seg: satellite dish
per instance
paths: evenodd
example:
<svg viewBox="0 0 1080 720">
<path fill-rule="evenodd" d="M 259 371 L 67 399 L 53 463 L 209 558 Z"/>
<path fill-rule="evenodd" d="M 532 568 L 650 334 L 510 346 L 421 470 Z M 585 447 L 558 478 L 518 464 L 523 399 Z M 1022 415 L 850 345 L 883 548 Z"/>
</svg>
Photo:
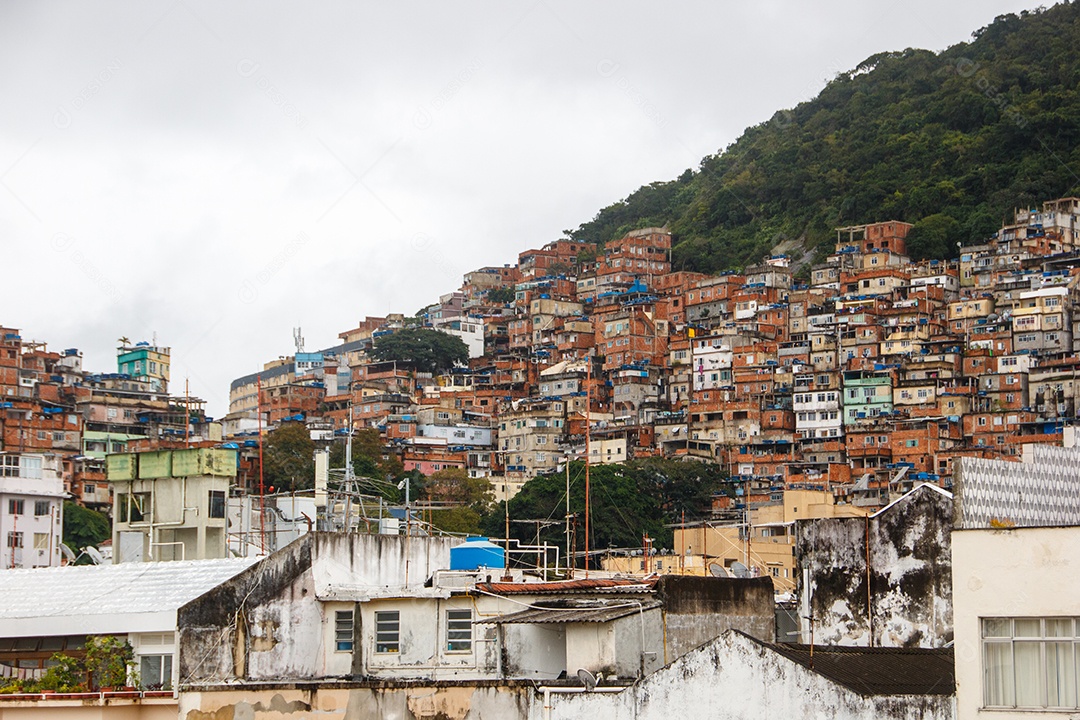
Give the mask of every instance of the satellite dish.
<svg viewBox="0 0 1080 720">
<path fill-rule="evenodd" d="M 83 550 L 92 560 L 97 565 L 108 564 L 105 559 L 97 548 L 93 546 L 86 546 Z"/>
<path fill-rule="evenodd" d="M 743 563 L 736 561 L 731 566 L 731 573 L 737 578 L 747 578 L 751 577 L 749 569 Z"/>
<path fill-rule="evenodd" d="M 709 572 L 713 577 L 724 578 L 729 577 L 728 573 L 723 566 L 717 563 L 710 563 L 709 568 Z"/>
<path fill-rule="evenodd" d="M 587 692 L 595 689 L 602 678 L 602 675 L 594 675 L 586 669 L 581 668 L 577 670 L 577 676 L 584 686 Z"/>
<path fill-rule="evenodd" d="M 75 553 L 66 544 L 62 543 L 59 546 L 62 553 L 69 563 L 74 563 L 76 559 Z"/>
</svg>

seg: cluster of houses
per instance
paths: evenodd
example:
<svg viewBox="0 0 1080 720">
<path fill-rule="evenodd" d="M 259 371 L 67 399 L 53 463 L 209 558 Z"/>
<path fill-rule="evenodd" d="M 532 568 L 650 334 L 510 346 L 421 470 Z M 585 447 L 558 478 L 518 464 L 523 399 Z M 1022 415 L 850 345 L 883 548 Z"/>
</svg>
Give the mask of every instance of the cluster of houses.
<svg viewBox="0 0 1080 720">
<path fill-rule="evenodd" d="M 794 628 L 770 577 L 702 577 L 657 573 L 588 573 L 559 578 L 515 557 L 516 547 L 479 539 L 391 533 L 310 531 L 278 551 L 259 557 L 161 561 L 0 571 L 0 684 L 40 677 L 61 656 L 81 658 L 90 636 L 116 635 L 132 645 L 131 688 L 0 691 L 0 713 L 11 718 L 326 718 L 383 717 L 424 719 L 523 718 L 747 718 L 777 715 L 794 718 L 1050 718 L 1080 711 L 1080 607 L 1076 552 L 1080 539 L 1080 448 L 1028 445 L 1019 461 L 973 458 L 958 459 L 952 493 L 927 482 L 869 516 L 797 520 L 793 552 L 801 569 Z M 172 456 L 187 472 L 216 471 L 208 456 Z M 148 452 L 145 463 L 159 469 L 160 457 Z M 178 504 L 203 509 L 191 496 Z"/>
<path fill-rule="evenodd" d="M 1080 455 L 1075 434 L 1079 198 L 1065 198 L 1025 212 L 983 244 L 962 246 L 958 261 L 908 261 L 908 224 L 892 221 L 842 229 L 826 262 L 805 267 L 779 255 L 745 271 L 714 276 L 671 270 L 671 236 L 661 227 L 636 231 L 599 249 L 564 239 L 520 255 L 516 266 L 480 269 L 418 318 L 369 318 L 328 349 L 284 357 L 232 383 L 229 415 L 214 423 L 196 398 L 168 395 L 169 349 L 121 339 L 116 374 L 88 374 L 76 349 L 57 353 L 2 328 L 0 371 L 0 717 L 250 718 L 293 717 L 509 718 L 652 717 L 1028 718 L 1080 712 L 1080 584 L 1075 566 L 1080 537 Z M 659 456 L 721 463 L 739 486 L 737 497 L 716 496 L 711 516 L 675 528 L 674 552 L 612 555 L 599 570 L 569 572 L 547 566 L 547 550 L 504 541 L 421 534 L 380 510 L 375 525 L 348 521 L 354 502 L 327 492 L 328 454 L 318 453 L 312 498 L 278 498 L 270 507 L 252 492 L 259 436 L 286 423 L 302 423 L 323 447 L 361 426 L 378 430 L 386 454 L 425 474 L 452 467 L 489 480 L 507 497 L 530 478 L 579 458 L 596 464 Z M 42 677 L 62 656 L 85 656 L 87 639 L 108 634 L 131 643 L 133 689 L 60 693 L 3 691 Z M 378 338 L 416 324 L 460 336 L 471 353 L 468 365 L 438 376 L 370 357 Z M 60 503 L 66 498 L 108 511 L 113 521 L 112 563 L 62 566 Z M 341 527 L 318 521 L 344 511 Z"/>
<path fill-rule="evenodd" d="M 1080 198 L 1047 201 L 1041 210 L 1022 210 L 991 239 L 961 247 L 959 260 L 909 261 L 905 239 L 912 225 L 894 221 L 839 229 L 835 249 L 822 264 L 795 267 L 788 256 L 775 256 L 752 268 L 713 276 L 671 269 L 671 235 L 659 227 L 635 231 L 599 249 L 565 239 L 520 254 L 516 266 L 483 268 L 465 275 L 463 285 L 425 310 L 418 322 L 464 338 L 471 356 L 468 366 L 438 377 L 417 373 L 404 364 L 371 361 L 367 352 L 380 337 L 409 324 L 403 315 L 369 319 L 342 334 L 340 346 L 278 359 L 261 372 L 233 381 L 224 435 L 236 438 L 255 432 L 259 413 L 271 424 L 301 420 L 328 433 L 363 426 L 378 428 L 387 446 L 411 469 L 461 468 L 512 486 L 584 455 L 585 416 L 591 419 L 590 461 L 597 463 L 660 455 L 705 458 L 723 463 L 757 500 L 791 487 L 830 489 L 839 498 L 880 506 L 921 480 L 947 486 L 957 456 L 1016 457 L 1023 443 L 1062 444 L 1063 430 L 1077 415 L 1074 316 L 1080 261 L 1077 240 Z"/>
</svg>

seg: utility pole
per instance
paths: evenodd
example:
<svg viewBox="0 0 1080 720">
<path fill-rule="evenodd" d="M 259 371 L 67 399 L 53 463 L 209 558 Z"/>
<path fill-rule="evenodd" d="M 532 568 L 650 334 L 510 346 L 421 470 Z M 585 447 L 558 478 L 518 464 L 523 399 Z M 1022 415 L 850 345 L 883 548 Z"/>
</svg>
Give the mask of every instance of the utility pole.
<svg viewBox="0 0 1080 720">
<path fill-rule="evenodd" d="M 565 466 L 566 492 L 566 515 L 564 519 L 565 523 L 565 533 L 566 553 L 567 573 L 568 577 L 572 577 L 573 571 L 573 565 L 571 552 L 571 532 L 570 528 L 571 510 L 570 487 L 570 454 L 567 452 Z"/>
</svg>

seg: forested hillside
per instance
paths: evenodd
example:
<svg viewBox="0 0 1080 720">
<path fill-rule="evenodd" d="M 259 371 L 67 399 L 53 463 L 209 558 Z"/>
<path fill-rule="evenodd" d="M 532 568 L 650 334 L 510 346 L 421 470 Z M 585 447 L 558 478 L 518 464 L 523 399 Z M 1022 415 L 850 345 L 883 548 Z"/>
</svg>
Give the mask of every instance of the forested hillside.
<svg viewBox="0 0 1080 720">
<path fill-rule="evenodd" d="M 877 54 L 830 82 L 817 97 L 746 131 L 736 142 L 673 181 L 648 184 L 603 210 L 570 234 L 576 239 L 602 243 L 637 227 L 668 225 L 674 236 L 674 268 L 709 272 L 740 267 L 759 259 L 781 240 L 799 238 L 810 248 L 823 247 L 833 239 L 833 227 L 895 218 L 917 224 L 908 243 L 913 257 L 942 257 L 955 252 L 955 242 L 985 239 L 1017 208 L 1080 191 L 1080 3 L 1066 3 L 1042 10 L 998 17 L 991 25 L 973 33 L 973 40 L 937 53 L 915 49 Z"/>
</svg>

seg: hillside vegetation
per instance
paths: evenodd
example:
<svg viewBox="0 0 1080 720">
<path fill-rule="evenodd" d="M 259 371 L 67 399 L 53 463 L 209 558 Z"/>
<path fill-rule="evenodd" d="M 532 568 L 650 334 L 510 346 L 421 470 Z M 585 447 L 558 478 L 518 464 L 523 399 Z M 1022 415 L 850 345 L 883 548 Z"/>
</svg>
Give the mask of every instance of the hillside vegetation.
<svg viewBox="0 0 1080 720">
<path fill-rule="evenodd" d="M 668 225 L 674 236 L 674 268 L 709 272 L 742 267 L 761 258 L 784 239 L 798 239 L 810 249 L 821 249 L 833 240 L 833 227 L 891 219 L 917 223 L 909 247 L 915 259 L 955 253 L 955 242 L 981 240 L 994 232 L 1014 209 L 1080 191 L 1080 3 L 1066 3 L 1044 10 L 999 16 L 991 25 L 973 33 L 973 40 L 937 53 L 915 49 L 877 54 L 831 81 L 817 97 L 745 131 L 737 141 L 674 180 L 645 185 L 569 233 L 576 240 L 603 243 L 638 227 Z"/>
</svg>

